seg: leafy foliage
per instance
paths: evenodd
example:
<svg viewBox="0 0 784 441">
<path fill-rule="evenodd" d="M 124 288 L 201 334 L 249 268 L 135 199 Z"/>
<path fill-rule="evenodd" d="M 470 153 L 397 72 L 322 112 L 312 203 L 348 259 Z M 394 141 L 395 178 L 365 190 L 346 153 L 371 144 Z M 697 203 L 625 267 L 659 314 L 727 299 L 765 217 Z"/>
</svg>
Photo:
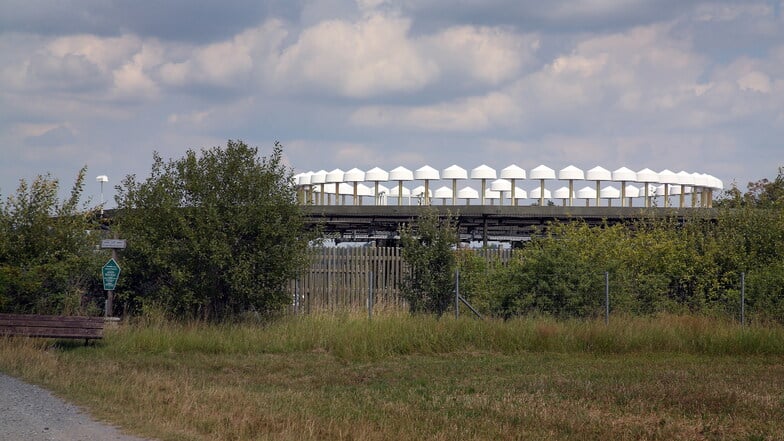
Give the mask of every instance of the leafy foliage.
<svg viewBox="0 0 784 441">
<path fill-rule="evenodd" d="M 454 295 L 454 273 L 456 262 L 453 249 L 459 240 L 452 216 L 440 219 L 435 211 L 427 211 L 412 225 L 406 225 L 400 230 L 402 249 L 402 255 L 407 268 L 403 283 L 403 292 L 412 313 L 425 312 L 441 315 L 446 311 Z"/>
<path fill-rule="evenodd" d="M 196 152 L 189 149 L 182 158 L 165 162 L 158 154 L 154 155 L 150 177 L 141 182 L 129 174 L 117 188 L 118 228 L 130 244 L 124 255 L 126 277 L 118 283 L 119 301 L 129 311 L 159 308 L 175 316 L 220 320 L 246 312 L 266 314 L 278 311 L 289 300 L 283 286 L 304 262 L 308 240 L 304 230 L 304 222 L 290 179 L 290 171 L 282 164 L 282 147 L 277 142 L 270 156 L 260 158 L 257 150 L 240 141 L 229 141 L 225 148 L 216 147 Z"/>
<path fill-rule="evenodd" d="M 100 310 L 95 303 L 103 294 L 98 281 L 102 255 L 93 251 L 98 238 L 89 233 L 97 227 L 95 211 L 80 205 L 80 198 L 83 190 L 86 167 L 79 172 L 68 199 L 61 202 L 58 198 L 59 182 L 48 175 L 40 175 L 28 184 L 25 180 L 21 181 L 14 195 L 9 196 L 5 202 L 0 201 L 0 311 L 20 313 L 81 314 L 97 314 Z"/>
</svg>

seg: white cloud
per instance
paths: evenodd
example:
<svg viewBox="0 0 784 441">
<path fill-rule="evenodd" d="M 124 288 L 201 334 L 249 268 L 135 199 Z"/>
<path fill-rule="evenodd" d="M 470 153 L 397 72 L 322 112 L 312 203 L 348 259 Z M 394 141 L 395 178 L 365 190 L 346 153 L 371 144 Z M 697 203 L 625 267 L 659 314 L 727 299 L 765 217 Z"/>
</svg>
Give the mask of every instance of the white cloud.
<svg viewBox="0 0 784 441">
<path fill-rule="evenodd" d="M 523 67 L 533 62 L 533 55 L 539 47 L 539 38 L 534 35 L 522 36 L 502 28 L 466 26 L 456 26 L 422 38 L 422 45 L 432 59 L 437 60 L 441 69 L 484 83 L 495 84 L 511 79 L 518 75 Z"/>
<path fill-rule="evenodd" d="M 356 98 L 376 96 L 392 92 L 408 92 L 420 89 L 434 79 L 438 73 L 438 67 L 433 61 L 426 59 L 408 37 L 411 20 L 372 14 L 355 23 L 339 20 L 325 21 L 303 31 L 296 42 L 283 50 L 275 70 L 276 80 L 283 84 L 313 87 Z"/>
</svg>

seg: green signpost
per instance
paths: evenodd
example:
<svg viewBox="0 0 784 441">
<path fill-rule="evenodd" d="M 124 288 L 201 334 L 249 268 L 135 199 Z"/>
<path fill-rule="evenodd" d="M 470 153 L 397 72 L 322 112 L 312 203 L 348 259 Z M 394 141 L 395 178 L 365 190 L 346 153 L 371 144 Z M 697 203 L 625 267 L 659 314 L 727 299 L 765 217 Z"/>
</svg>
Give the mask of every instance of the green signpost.
<svg viewBox="0 0 784 441">
<path fill-rule="evenodd" d="M 103 286 L 104 290 L 111 291 L 115 289 L 121 270 L 114 258 L 111 258 L 102 268 Z"/>
</svg>

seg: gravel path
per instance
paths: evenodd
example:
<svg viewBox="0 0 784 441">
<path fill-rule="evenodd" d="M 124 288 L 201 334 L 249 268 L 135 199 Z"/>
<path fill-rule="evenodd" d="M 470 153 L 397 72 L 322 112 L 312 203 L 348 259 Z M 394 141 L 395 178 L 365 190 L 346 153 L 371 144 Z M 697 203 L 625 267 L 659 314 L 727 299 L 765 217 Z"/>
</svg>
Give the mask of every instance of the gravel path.
<svg viewBox="0 0 784 441">
<path fill-rule="evenodd" d="M 142 439 L 121 434 L 116 428 L 97 422 L 80 409 L 54 396 L 49 392 L 37 386 L 31 385 L 0 373 L 0 441 L 91 441 L 95 440 L 120 441 L 143 441 Z"/>
</svg>

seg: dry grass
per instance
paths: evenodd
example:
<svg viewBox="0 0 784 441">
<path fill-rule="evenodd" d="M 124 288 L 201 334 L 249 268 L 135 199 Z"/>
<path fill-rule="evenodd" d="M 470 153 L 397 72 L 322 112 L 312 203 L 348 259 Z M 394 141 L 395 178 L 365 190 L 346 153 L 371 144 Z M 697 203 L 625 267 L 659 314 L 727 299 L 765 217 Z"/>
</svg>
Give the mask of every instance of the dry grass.
<svg viewBox="0 0 784 441">
<path fill-rule="evenodd" d="M 265 327 L 150 324 L 109 332 L 105 341 L 93 347 L 20 339 L 0 339 L 0 369 L 47 387 L 89 408 L 96 416 L 116 423 L 138 434 L 166 440 L 363 439 L 706 439 L 784 439 L 784 330 L 775 327 L 741 330 L 734 324 L 690 317 L 668 317 L 656 319 L 623 319 L 608 328 L 599 323 L 522 320 L 511 323 L 400 317 L 378 318 L 370 323 L 359 317 L 320 317 L 282 321 Z"/>
</svg>

